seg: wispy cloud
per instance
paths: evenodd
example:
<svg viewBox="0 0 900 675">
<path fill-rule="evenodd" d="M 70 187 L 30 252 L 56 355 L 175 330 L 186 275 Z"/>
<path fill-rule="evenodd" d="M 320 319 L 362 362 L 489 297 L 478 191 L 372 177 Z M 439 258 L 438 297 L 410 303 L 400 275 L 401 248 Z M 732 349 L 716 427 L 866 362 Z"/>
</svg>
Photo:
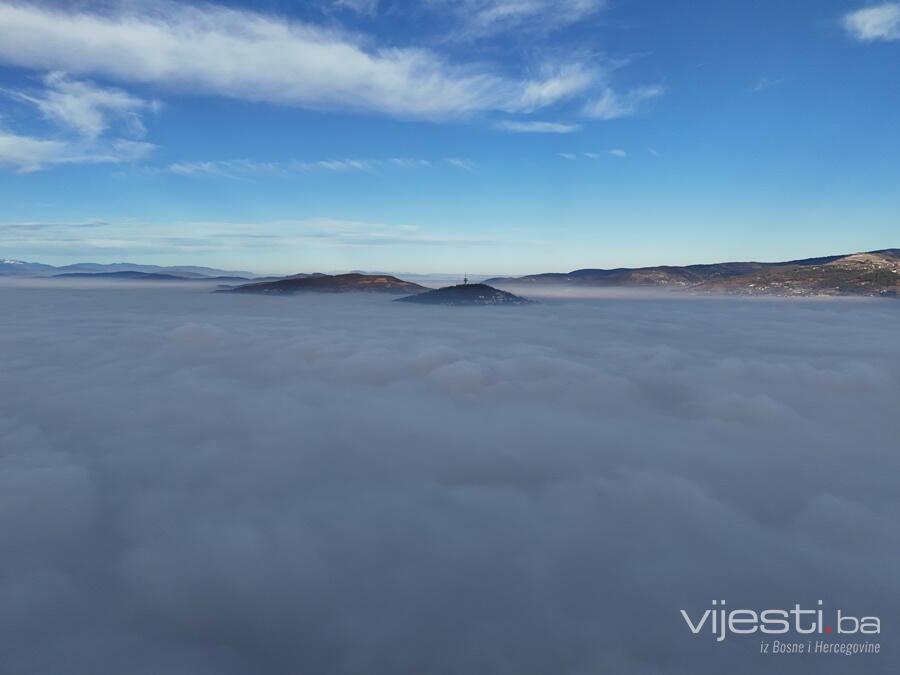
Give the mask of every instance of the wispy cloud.
<svg viewBox="0 0 900 675">
<path fill-rule="evenodd" d="M 65 142 L 41 139 L 5 133 L 0 133 L 0 165 L 11 166 L 24 173 L 36 170 L 49 163 L 60 161 L 61 157 L 68 155 L 70 150 Z"/>
<path fill-rule="evenodd" d="M 475 168 L 475 164 L 472 160 L 461 158 L 444 158 L 443 162 L 453 167 L 466 171 L 471 171 Z"/>
<path fill-rule="evenodd" d="M 85 10 L 55 10 L 39 5 L 0 2 L 0 62 L 30 69 L 67 71 L 79 75 L 93 75 L 128 83 L 150 84 L 169 89 L 325 110 L 336 109 L 373 112 L 400 117 L 438 118 L 488 111 L 528 111 L 547 106 L 587 89 L 596 74 L 578 63 L 551 65 L 539 70 L 537 78 L 511 78 L 486 65 L 451 64 L 432 50 L 411 48 L 380 48 L 349 34 L 269 15 L 208 5 L 194 6 L 177 3 L 157 3 L 153 12 L 138 4 L 125 3 L 108 14 Z"/>
<path fill-rule="evenodd" d="M 638 113 L 640 105 L 665 93 L 665 88 L 660 85 L 649 85 L 633 88 L 621 94 L 608 86 L 599 98 L 588 103 L 584 108 L 584 113 L 587 117 L 602 120 L 608 120 L 632 116 Z"/>
<path fill-rule="evenodd" d="M 786 82 L 786 78 L 772 78 L 764 76 L 758 79 L 751 88 L 751 92 L 761 92 Z"/>
<path fill-rule="evenodd" d="M 236 178 L 244 174 L 263 175 L 280 175 L 285 174 L 286 170 L 282 164 L 261 162 L 245 159 L 233 159 L 218 161 L 184 161 L 171 163 L 164 170 L 170 173 L 185 176 L 212 176 Z"/>
<path fill-rule="evenodd" d="M 542 108 L 571 98 L 588 90 L 599 78 L 601 73 L 597 68 L 580 62 L 564 63 L 548 63 L 543 64 L 538 70 L 537 77 L 525 81 L 520 97 L 520 104 L 522 111 L 529 111 Z"/>
<path fill-rule="evenodd" d="M 495 128 L 499 130 L 516 133 L 539 133 L 566 134 L 576 132 L 581 130 L 581 125 L 555 122 L 537 121 L 519 121 L 506 120 L 495 123 Z"/>
<path fill-rule="evenodd" d="M 417 169 L 432 167 L 432 161 L 427 159 L 403 158 L 392 158 L 386 161 L 387 164 L 393 167 L 404 169 Z"/>
<path fill-rule="evenodd" d="M 54 72 L 43 77 L 44 88 L 39 90 L 1 90 L 4 94 L 37 109 L 41 116 L 58 128 L 52 137 L 44 138 L 0 129 L 0 167 L 12 168 L 21 173 L 33 172 L 53 165 L 87 163 L 118 163 L 143 160 L 157 147 L 137 139 L 143 138 L 146 132 L 140 113 L 158 109 L 158 103 L 141 99 L 120 90 L 100 87 L 88 82 L 77 81 L 62 73 Z M 114 125 L 117 137 L 104 137 Z"/>
<path fill-rule="evenodd" d="M 379 4 L 379 0 L 333 0 L 333 6 L 339 9 L 347 9 L 362 15 L 369 16 L 375 15 L 378 9 Z"/>
<path fill-rule="evenodd" d="M 580 153 L 568 152 L 560 152 L 556 155 L 566 160 L 575 161 L 581 157 L 590 160 L 599 160 L 602 156 L 600 153 L 591 151 L 585 151 Z M 627 157 L 627 152 L 623 149 L 616 148 L 607 150 L 605 154 L 619 158 L 623 158 Z"/>
<path fill-rule="evenodd" d="M 83 230 L 87 228 L 95 228 L 108 226 L 109 222 L 105 220 L 98 219 L 94 220 L 84 220 L 67 222 L 63 221 L 32 221 L 10 222 L 0 222 L 0 231 L 7 237 L 11 232 L 16 234 L 39 231 L 53 231 L 57 232 L 68 229 Z"/>
<path fill-rule="evenodd" d="M 105 142 L 81 141 L 70 141 L 38 138 L 0 131 L 0 167 L 11 168 L 20 173 L 31 173 L 54 165 L 75 164 L 119 163 L 133 162 L 146 159 L 157 146 L 149 143 L 121 139 Z"/>
<path fill-rule="evenodd" d="M 866 42 L 882 40 L 887 41 L 900 39 L 900 3 L 885 3 L 863 8 L 846 14 L 843 19 L 843 24 L 845 28 L 855 39 Z"/>
<path fill-rule="evenodd" d="M 291 249 L 384 246 L 420 246 L 512 244 L 526 245 L 533 243 L 523 239 L 502 242 L 495 237 L 472 236 L 431 230 L 415 224 L 396 224 L 329 218 L 328 217 L 260 222 L 234 222 L 196 221 L 159 224 L 130 221 L 107 221 L 43 223 L 0 223 L 0 235 L 8 249 L 28 250 L 49 253 L 64 251 L 87 255 L 104 251 L 126 249 L 136 254 L 159 251 L 194 253 L 238 251 L 282 251 Z"/>
<path fill-rule="evenodd" d="M 209 176 L 235 178 L 258 176 L 286 176 L 318 171 L 339 173 L 346 172 L 368 172 L 380 170 L 409 170 L 426 169 L 436 166 L 443 165 L 462 170 L 470 170 L 474 165 L 471 160 L 456 158 L 432 159 L 395 157 L 384 159 L 365 159 L 349 158 L 312 161 L 296 160 L 280 162 L 261 162 L 248 159 L 236 159 L 212 161 L 184 161 L 171 163 L 164 169 L 169 173 L 185 176 Z"/>
<path fill-rule="evenodd" d="M 4 90 L 7 94 L 35 106 L 43 117 L 86 138 L 95 139 L 108 130 L 113 123 L 122 123 L 121 131 L 133 137 L 143 137 L 146 132 L 141 116 L 143 112 L 159 110 L 159 102 L 145 100 L 118 89 L 101 87 L 89 82 L 75 80 L 64 73 L 54 71 L 43 78 L 44 89 L 40 91 L 14 90 Z"/>
<path fill-rule="evenodd" d="M 457 39 L 472 39 L 488 37 L 507 31 L 516 30 L 544 31 L 557 29 L 577 23 L 598 12 L 606 6 L 606 0 L 430 0 L 430 5 L 435 8 L 449 10 L 457 18 L 458 26 L 451 36 Z"/>
</svg>

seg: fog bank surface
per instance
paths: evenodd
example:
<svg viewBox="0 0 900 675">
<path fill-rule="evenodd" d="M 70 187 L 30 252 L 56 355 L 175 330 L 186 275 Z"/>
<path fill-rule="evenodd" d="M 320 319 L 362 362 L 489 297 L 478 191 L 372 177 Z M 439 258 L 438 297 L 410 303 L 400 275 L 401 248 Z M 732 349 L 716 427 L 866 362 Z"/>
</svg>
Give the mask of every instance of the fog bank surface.
<svg viewBox="0 0 900 675">
<path fill-rule="evenodd" d="M 411 675 L 661 673 L 894 673 L 900 665 L 893 636 L 900 619 L 900 452 L 900 303 L 671 299 L 571 301 L 510 308 L 418 307 L 373 297 L 256 297 L 217 295 L 184 288 L 17 288 L 0 286 L 0 674 Z M 757 637 L 733 637 L 718 645 L 708 633 L 691 636 L 678 610 L 701 614 L 715 597 L 753 609 L 816 604 L 882 618 L 881 656 L 760 656 Z"/>
</svg>

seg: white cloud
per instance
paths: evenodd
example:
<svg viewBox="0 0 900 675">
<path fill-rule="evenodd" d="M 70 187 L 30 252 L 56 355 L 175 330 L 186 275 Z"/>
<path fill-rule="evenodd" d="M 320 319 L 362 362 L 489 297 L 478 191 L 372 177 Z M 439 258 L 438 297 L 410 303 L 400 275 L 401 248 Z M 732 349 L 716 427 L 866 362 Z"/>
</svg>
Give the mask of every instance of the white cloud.
<svg viewBox="0 0 900 675">
<path fill-rule="evenodd" d="M 900 40 L 900 4 L 894 3 L 885 3 L 868 7 L 851 12 L 844 16 L 843 23 L 846 30 L 856 39 L 868 42 L 879 40 Z"/>
<path fill-rule="evenodd" d="M 394 157 L 386 159 L 356 159 L 352 158 L 309 161 L 298 160 L 278 162 L 261 162 L 248 159 L 236 159 L 213 161 L 182 161 L 169 164 L 165 170 L 170 173 L 187 176 L 217 176 L 233 178 L 256 175 L 283 176 L 314 171 L 343 172 L 362 172 L 389 169 L 411 170 L 426 169 L 435 166 L 436 162 L 430 159 Z M 472 166 L 470 160 L 454 159 L 441 162 L 453 167 L 468 169 Z"/>
<path fill-rule="evenodd" d="M 406 169 L 419 169 L 431 167 L 432 162 L 426 159 L 406 158 L 397 157 L 399 158 L 392 158 L 386 161 L 387 164 L 394 167 Z"/>
<path fill-rule="evenodd" d="M 611 149 L 607 151 L 610 155 L 621 158 L 625 158 L 627 156 L 627 152 L 622 149 Z"/>
<path fill-rule="evenodd" d="M 564 152 L 560 152 L 556 154 L 561 158 L 572 161 L 577 160 L 578 156 L 576 153 Z"/>
<path fill-rule="evenodd" d="M 343 9 L 348 9 L 363 15 L 372 16 L 376 14 L 379 4 L 379 0 L 334 0 L 333 5 L 338 8 Z"/>
<path fill-rule="evenodd" d="M 284 175 L 286 171 L 283 165 L 279 163 L 260 162 L 246 159 L 235 159 L 231 160 L 211 161 L 182 161 L 169 164 L 164 170 L 170 173 L 183 176 L 214 176 L 234 178 L 245 175 Z"/>
<path fill-rule="evenodd" d="M 772 78 L 764 76 L 758 79 L 755 84 L 751 87 L 751 91 L 756 92 L 761 92 L 781 84 L 787 81 L 783 78 Z"/>
<path fill-rule="evenodd" d="M 588 117 L 603 120 L 608 120 L 632 116 L 638 113 L 641 104 L 660 96 L 665 92 L 665 88 L 659 85 L 650 85 L 633 88 L 623 93 L 617 92 L 608 86 L 603 92 L 600 98 L 588 103 L 584 108 L 583 112 Z"/>
<path fill-rule="evenodd" d="M 142 112 L 159 108 L 157 103 L 141 99 L 120 90 L 100 87 L 88 82 L 77 81 L 60 72 L 53 72 L 43 78 L 44 89 L 40 91 L 3 90 L 7 94 L 36 107 L 42 116 L 60 129 L 53 137 L 41 138 L 17 133 L 7 130 L 0 130 L 0 167 L 13 169 L 21 173 L 33 172 L 53 165 L 132 162 L 147 158 L 157 146 L 133 139 L 144 137 L 145 130 L 140 116 Z M 121 134 L 132 138 L 103 136 L 114 125 Z"/>
<path fill-rule="evenodd" d="M 472 171 L 475 167 L 474 161 L 462 158 L 445 158 L 443 162 L 453 167 L 466 171 Z"/>
<path fill-rule="evenodd" d="M 137 161 L 147 158 L 157 146 L 144 142 L 125 140 L 116 140 L 105 142 L 87 141 L 83 142 L 36 138 L 0 131 L 0 167 L 8 167 L 22 173 L 29 173 L 54 165 L 89 163 L 123 163 Z"/>
<path fill-rule="evenodd" d="M 0 238 L 8 249 L 28 250 L 54 254 L 65 253 L 69 255 L 96 256 L 111 250 L 128 250 L 137 255 L 160 253 L 220 254 L 234 252 L 251 252 L 255 255 L 283 255 L 285 251 L 305 252 L 314 250 L 360 247 L 364 249 L 388 246 L 470 246 L 503 245 L 528 246 L 535 242 L 518 237 L 512 241 L 477 235 L 463 235 L 452 232 L 429 230 L 415 224 L 374 222 L 324 217 L 288 219 L 257 222 L 190 221 L 157 223 L 128 220 L 93 221 L 88 228 L 85 223 L 45 222 L 39 224 L 15 222 L 0 223 Z"/>
<path fill-rule="evenodd" d="M 553 68 L 541 79 L 521 81 L 501 76 L 484 67 L 450 65 L 429 49 L 371 48 L 358 39 L 339 32 L 263 14 L 208 5 L 197 7 L 174 3 L 157 5 L 153 11 L 131 4 L 123 5 L 111 15 L 6 2 L 0 5 L 0 62 L 39 70 L 65 70 L 74 74 L 100 76 L 122 82 L 147 84 L 199 94 L 209 94 L 311 108 L 372 111 L 394 116 L 436 118 L 488 110 L 511 111 L 530 110 L 551 104 L 584 90 L 593 75 L 577 64 Z"/>
<path fill-rule="evenodd" d="M 517 133 L 541 133 L 564 134 L 576 132 L 582 129 L 581 125 L 564 123 L 541 121 L 519 121 L 506 120 L 495 123 L 494 127 L 500 130 Z"/>
<path fill-rule="evenodd" d="M 606 6 L 606 0 L 431 0 L 431 6 L 451 10 L 460 24 L 453 36 L 458 39 L 470 39 L 486 37 L 508 31 L 524 29 L 542 31 L 558 29 L 579 22 L 598 12 Z"/>
<path fill-rule="evenodd" d="M 596 69 L 590 68 L 581 63 L 566 63 L 562 64 L 546 64 L 539 69 L 539 77 L 525 82 L 519 101 L 524 110 L 531 110 L 547 106 L 583 93 L 593 84 L 597 81 L 599 73 Z"/>
<path fill-rule="evenodd" d="M 114 121 L 122 122 L 124 131 L 133 136 L 142 137 L 146 131 L 140 116 L 142 112 L 158 110 L 159 103 L 147 101 L 117 89 L 99 87 L 91 83 L 73 80 L 64 73 L 56 72 L 45 76 L 43 80 L 46 89 L 38 93 L 22 91 L 8 92 L 36 106 L 45 118 L 59 125 L 70 128 L 83 137 L 94 139 L 103 134 Z"/>
<path fill-rule="evenodd" d="M 23 173 L 36 170 L 50 161 L 65 155 L 68 150 L 67 144 L 59 141 L 48 140 L 10 134 L 0 132 L 0 165 L 13 166 Z"/>
</svg>

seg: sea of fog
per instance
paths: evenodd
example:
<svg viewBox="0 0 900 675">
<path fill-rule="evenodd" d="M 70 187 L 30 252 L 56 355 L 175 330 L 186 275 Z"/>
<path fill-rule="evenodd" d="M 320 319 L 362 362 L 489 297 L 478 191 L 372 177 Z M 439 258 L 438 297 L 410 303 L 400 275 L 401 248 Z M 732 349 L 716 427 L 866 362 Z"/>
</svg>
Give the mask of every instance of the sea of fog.
<svg viewBox="0 0 900 675">
<path fill-rule="evenodd" d="M 215 295 L 197 287 L 89 286 L 32 283 L 0 285 L 0 673 L 71 675 L 537 675 L 781 673 L 897 673 L 900 666 L 895 637 L 900 616 L 900 302 L 627 298 L 550 300 L 528 307 L 454 308 L 408 305 L 373 296 L 268 297 Z M 758 637 L 692 635 L 678 611 L 701 615 L 714 598 L 754 609 L 824 605 L 882 619 L 880 656 L 761 656 Z"/>
</svg>

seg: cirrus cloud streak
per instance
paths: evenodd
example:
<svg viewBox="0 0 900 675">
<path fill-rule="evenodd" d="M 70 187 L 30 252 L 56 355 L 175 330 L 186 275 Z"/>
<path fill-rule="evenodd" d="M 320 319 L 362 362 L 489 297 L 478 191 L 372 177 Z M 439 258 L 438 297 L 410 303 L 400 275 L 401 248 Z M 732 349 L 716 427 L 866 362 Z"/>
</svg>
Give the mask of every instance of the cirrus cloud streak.
<svg viewBox="0 0 900 675">
<path fill-rule="evenodd" d="M 64 70 L 79 75 L 100 76 L 125 83 L 149 85 L 174 90 L 325 110 L 333 109 L 374 112 L 399 117 L 438 118 L 490 111 L 528 111 L 556 103 L 587 90 L 596 75 L 579 63 L 552 66 L 538 78 L 511 79 L 482 66 L 450 64 L 430 49 L 374 47 L 358 36 L 264 14 L 209 5 L 200 7 L 170 3 L 152 12 L 140 5 L 120 5 L 111 13 L 53 9 L 36 5 L 1 3 L 0 8 L 0 62 L 37 70 Z"/>
<path fill-rule="evenodd" d="M 844 17 L 843 22 L 845 29 L 856 39 L 864 42 L 900 40 L 900 3 L 884 3 L 867 7 L 851 12 Z"/>
</svg>

